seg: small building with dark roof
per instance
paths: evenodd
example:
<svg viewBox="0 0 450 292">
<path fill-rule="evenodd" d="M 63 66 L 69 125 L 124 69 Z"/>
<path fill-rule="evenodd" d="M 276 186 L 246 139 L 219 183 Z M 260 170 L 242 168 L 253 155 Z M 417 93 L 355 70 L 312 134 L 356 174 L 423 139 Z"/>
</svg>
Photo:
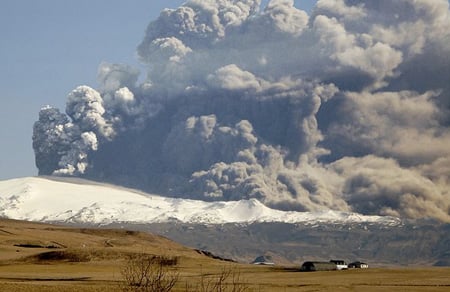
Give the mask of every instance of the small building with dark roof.
<svg viewBox="0 0 450 292">
<path fill-rule="evenodd" d="M 252 264 L 259 265 L 275 265 L 273 261 L 271 256 L 258 256 L 252 263 Z"/>
</svg>

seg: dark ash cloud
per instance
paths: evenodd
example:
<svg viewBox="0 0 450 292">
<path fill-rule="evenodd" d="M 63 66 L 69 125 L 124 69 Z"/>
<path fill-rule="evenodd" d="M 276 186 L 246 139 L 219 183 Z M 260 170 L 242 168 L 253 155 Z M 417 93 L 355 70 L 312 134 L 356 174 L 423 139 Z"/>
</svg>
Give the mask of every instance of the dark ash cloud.
<svg viewBox="0 0 450 292">
<path fill-rule="evenodd" d="M 138 70 L 126 65 L 104 63 L 99 66 L 99 89 L 81 86 L 69 93 L 65 114 L 51 107 L 42 108 L 34 128 L 33 145 L 40 174 L 71 175 L 112 182 L 173 196 L 213 200 L 237 200 L 243 198 L 256 198 L 269 206 L 287 210 L 314 210 L 329 209 L 414 218 L 430 217 L 450 222 L 450 87 L 450 14 L 448 0 L 406 0 L 390 1 L 338 0 L 319 0 L 311 15 L 296 8 L 291 0 L 272 0 L 263 8 L 258 0 L 220 0 L 202 1 L 190 0 L 177 9 L 166 9 L 147 28 L 144 38 L 137 50 L 140 59 L 147 67 L 146 77 L 140 83 Z"/>
</svg>

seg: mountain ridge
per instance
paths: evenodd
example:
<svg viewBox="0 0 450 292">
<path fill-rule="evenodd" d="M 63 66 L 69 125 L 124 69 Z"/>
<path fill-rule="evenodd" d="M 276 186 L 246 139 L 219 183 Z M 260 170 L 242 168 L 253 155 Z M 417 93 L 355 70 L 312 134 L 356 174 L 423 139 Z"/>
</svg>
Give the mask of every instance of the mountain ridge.
<svg viewBox="0 0 450 292">
<path fill-rule="evenodd" d="M 313 212 L 306 212 L 284 211 L 272 209 L 255 199 L 235 201 L 220 201 L 208 202 L 196 200 L 167 197 L 146 193 L 136 190 L 86 180 L 56 177 L 27 177 L 0 181 L 0 216 L 8 218 L 35 221 L 104 224 L 110 224 L 119 222 L 138 223 L 159 223 L 174 222 L 208 224 L 267 222 L 283 222 L 287 223 L 310 222 L 338 222 L 342 223 L 369 222 L 390 225 L 396 225 L 401 224 L 401 220 L 395 217 L 381 216 L 370 216 L 354 213 L 329 210 Z"/>
</svg>

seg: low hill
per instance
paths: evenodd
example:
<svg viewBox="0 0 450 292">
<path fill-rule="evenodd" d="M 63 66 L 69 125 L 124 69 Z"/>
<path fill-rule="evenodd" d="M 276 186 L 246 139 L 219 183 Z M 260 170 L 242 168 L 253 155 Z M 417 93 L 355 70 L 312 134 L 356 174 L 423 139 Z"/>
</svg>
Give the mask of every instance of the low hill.
<svg viewBox="0 0 450 292">
<path fill-rule="evenodd" d="M 76 228 L 7 219 L 0 219 L 0 261 L 26 262 L 40 259 L 50 261 L 59 259 L 68 261 L 79 262 L 108 259 L 108 260 L 123 259 L 132 254 L 143 252 L 157 255 L 170 254 L 183 257 L 200 258 L 199 253 L 163 237 L 144 232 L 114 229 Z M 60 258 L 45 258 L 45 254 L 53 254 L 60 254 Z"/>
</svg>

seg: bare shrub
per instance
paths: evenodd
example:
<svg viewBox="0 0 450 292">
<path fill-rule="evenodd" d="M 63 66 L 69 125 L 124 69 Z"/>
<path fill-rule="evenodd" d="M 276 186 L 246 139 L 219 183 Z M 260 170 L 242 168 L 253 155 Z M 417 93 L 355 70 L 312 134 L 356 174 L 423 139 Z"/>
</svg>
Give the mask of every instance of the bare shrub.
<svg viewBox="0 0 450 292">
<path fill-rule="evenodd" d="M 250 291 L 250 287 L 246 282 L 242 280 L 240 271 L 236 269 L 224 267 L 219 274 L 202 274 L 200 279 L 200 283 L 194 286 L 186 285 L 185 291 L 188 292 L 237 292 L 241 292 Z"/>
<path fill-rule="evenodd" d="M 171 291 L 175 284 L 177 283 L 179 276 L 177 272 L 169 269 L 170 266 L 175 266 L 178 262 L 178 257 L 171 257 L 157 256 L 141 253 L 140 254 L 131 256 L 120 272 L 125 282 L 121 285 L 122 291 L 153 291 L 164 292 Z"/>
</svg>

